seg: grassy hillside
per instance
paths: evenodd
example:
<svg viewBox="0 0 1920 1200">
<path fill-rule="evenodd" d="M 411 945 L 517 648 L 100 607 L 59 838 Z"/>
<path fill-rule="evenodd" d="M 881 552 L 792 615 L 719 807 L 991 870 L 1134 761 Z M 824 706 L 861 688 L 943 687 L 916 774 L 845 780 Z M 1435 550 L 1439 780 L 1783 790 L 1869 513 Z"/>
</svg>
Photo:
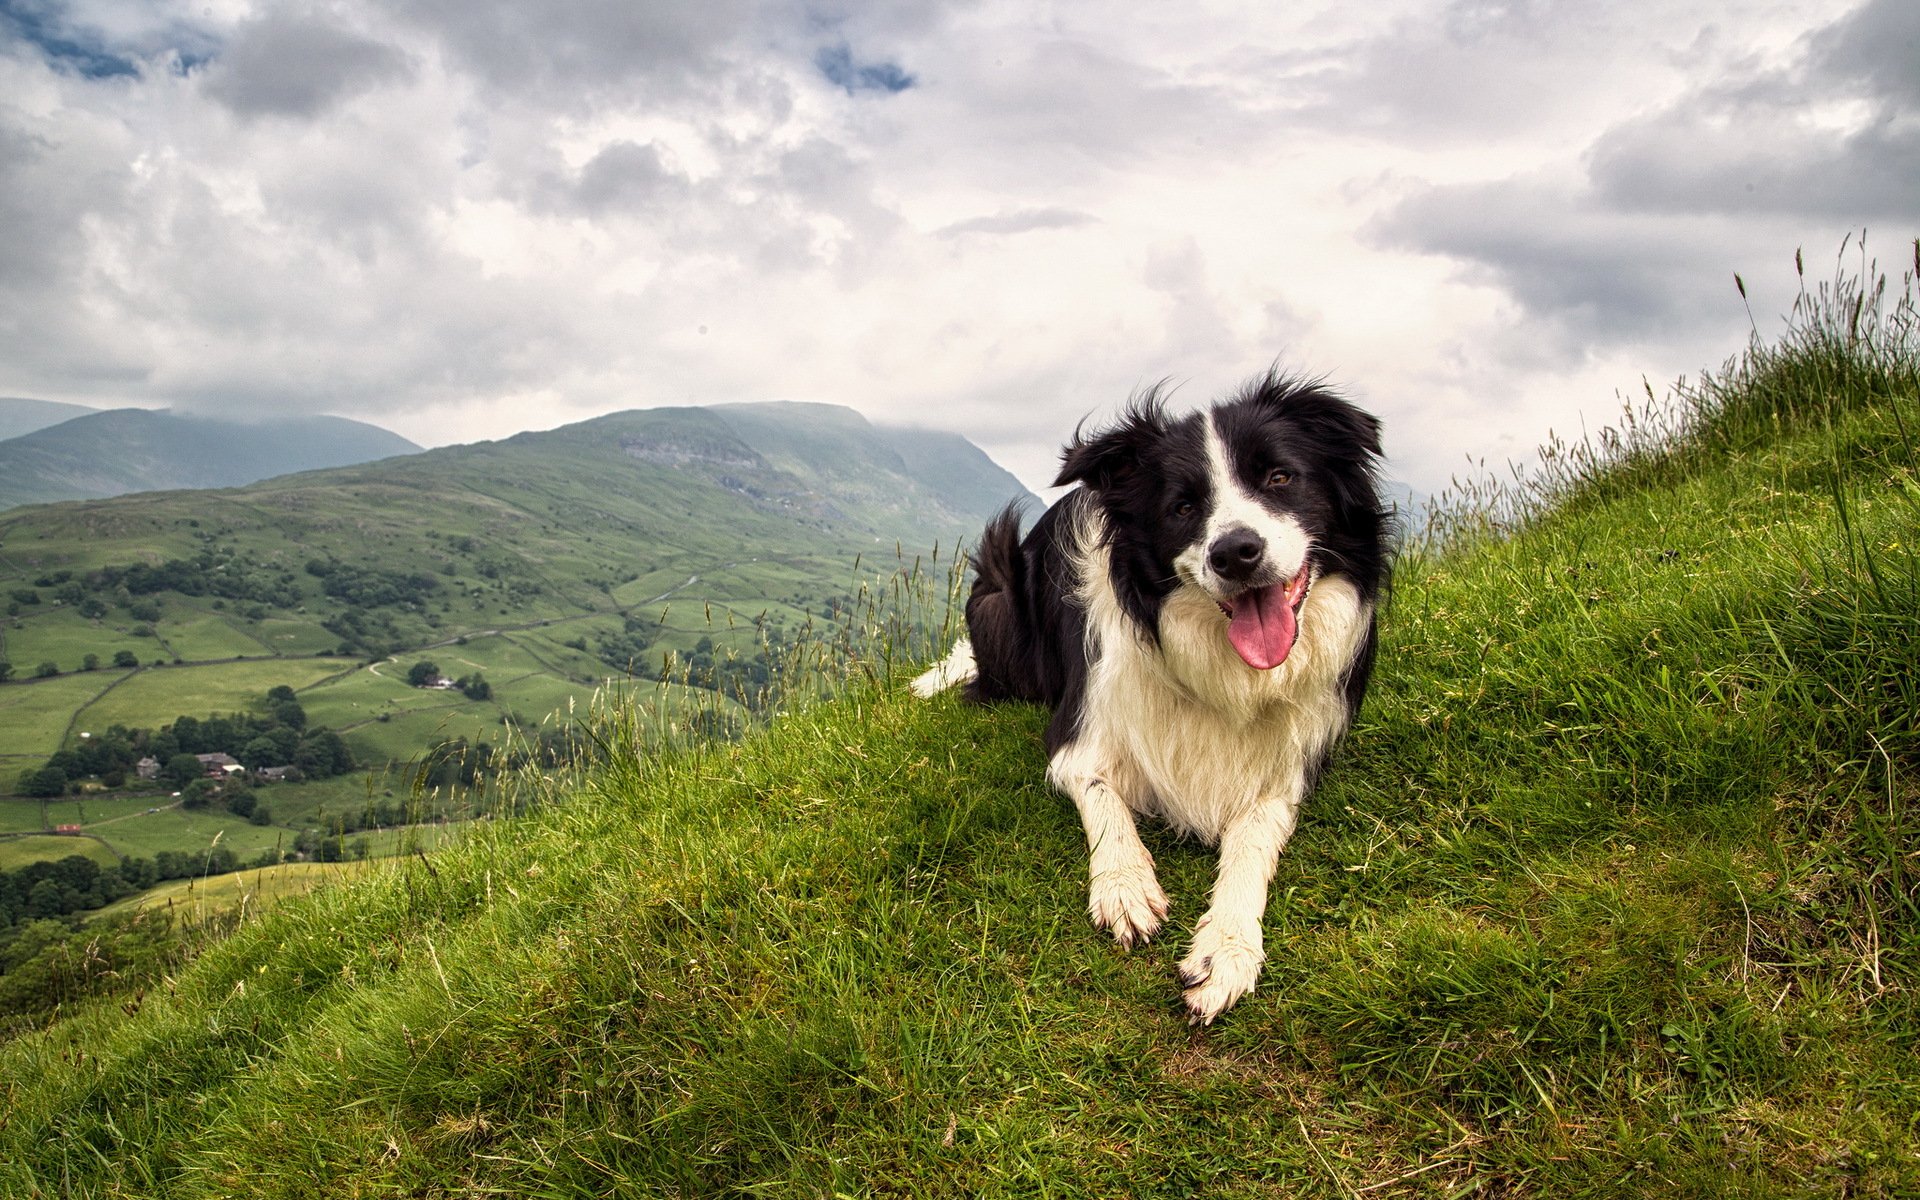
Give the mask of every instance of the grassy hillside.
<svg viewBox="0 0 1920 1200">
<path fill-rule="evenodd" d="M 319 416 L 242 421 L 143 409 L 118 409 L 84 413 L 0 443 L 0 507 L 110 496 L 159 489 L 231 487 L 291 472 L 359 463 L 419 451 L 419 446 L 378 426 L 339 417 Z"/>
<path fill-rule="evenodd" d="M 453 845 L 278 905 L 134 1003 L 104 1002 L 0 1049 L 0 1190 L 15 1196 L 890 1195 L 933 1196 L 1908 1196 L 1920 1191 L 1919 725 L 1920 385 L 1912 293 L 1881 299 L 1848 279 L 1810 294 L 1783 342 L 1756 348 L 1597 446 L 1557 452 L 1536 482 L 1490 495 L 1406 559 L 1385 621 L 1378 688 L 1280 864 L 1267 917 L 1268 965 L 1259 990 L 1211 1029 L 1182 1021 L 1172 971 L 1204 903 L 1213 856 L 1149 831 L 1175 910 L 1161 941 L 1126 955 L 1084 920 L 1084 844 L 1070 806 L 1043 786 L 1039 711 L 910 700 L 907 663 L 865 656 L 844 698 L 802 710 L 738 745 L 643 755 L 635 710 L 618 705 L 592 723 L 605 761 L 579 775 L 522 779 L 527 816 L 485 823 Z"/>
</svg>

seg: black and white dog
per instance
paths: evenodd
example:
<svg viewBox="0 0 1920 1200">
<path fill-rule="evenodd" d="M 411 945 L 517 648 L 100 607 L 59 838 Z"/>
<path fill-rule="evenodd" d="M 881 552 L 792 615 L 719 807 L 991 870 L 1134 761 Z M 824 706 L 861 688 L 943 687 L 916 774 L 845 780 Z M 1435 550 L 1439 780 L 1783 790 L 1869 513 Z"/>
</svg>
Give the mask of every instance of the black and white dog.
<svg viewBox="0 0 1920 1200">
<path fill-rule="evenodd" d="M 1091 848 L 1089 915 L 1128 949 L 1156 933 L 1170 906 L 1135 826 L 1136 815 L 1158 816 L 1176 830 L 1220 847 L 1218 881 L 1179 974 L 1191 1020 L 1207 1024 L 1254 987 L 1264 957 L 1261 925 L 1268 886 L 1303 802 L 1362 702 L 1376 652 L 1375 613 L 1389 570 L 1389 530 L 1373 474 L 1381 451 L 1378 422 L 1326 388 L 1269 374 L 1208 411 L 1171 417 L 1155 392 L 1135 401 L 1113 427 L 1067 445 L 1055 486 L 1082 484 L 1044 514 L 1023 541 L 1012 507 L 989 523 L 975 556 L 977 576 L 965 609 L 969 636 L 913 685 L 923 697 L 963 682 L 975 701 L 1021 700 L 1048 704 L 1055 711 L 1046 735 L 1049 781 L 1076 803 Z"/>
</svg>

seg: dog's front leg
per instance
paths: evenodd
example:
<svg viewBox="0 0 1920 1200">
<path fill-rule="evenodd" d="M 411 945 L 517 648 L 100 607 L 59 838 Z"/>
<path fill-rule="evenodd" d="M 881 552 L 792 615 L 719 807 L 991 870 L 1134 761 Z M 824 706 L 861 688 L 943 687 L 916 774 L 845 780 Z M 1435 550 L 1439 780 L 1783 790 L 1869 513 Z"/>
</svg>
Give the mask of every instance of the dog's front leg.
<svg viewBox="0 0 1920 1200">
<path fill-rule="evenodd" d="M 1262 927 L 1268 887 L 1276 868 L 1278 856 L 1294 831 L 1299 802 L 1297 794 L 1266 799 L 1230 821 L 1221 838 L 1219 869 L 1210 907 L 1197 924 L 1193 947 L 1178 968 L 1191 1023 L 1207 1024 L 1254 988 L 1264 959 Z"/>
<path fill-rule="evenodd" d="M 1049 782 L 1072 799 L 1082 819 L 1090 854 L 1089 914 L 1096 927 L 1109 930 L 1124 949 L 1144 943 L 1157 932 L 1169 908 L 1169 901 L 1157 880 L 1153 858 L 1140 839 L 1132 812 L 1116 788 L 1110 767 L 1103 763 L 1097 748 L 1078 742 L 1061 747 L 1048 763 Z"/>
</svg>

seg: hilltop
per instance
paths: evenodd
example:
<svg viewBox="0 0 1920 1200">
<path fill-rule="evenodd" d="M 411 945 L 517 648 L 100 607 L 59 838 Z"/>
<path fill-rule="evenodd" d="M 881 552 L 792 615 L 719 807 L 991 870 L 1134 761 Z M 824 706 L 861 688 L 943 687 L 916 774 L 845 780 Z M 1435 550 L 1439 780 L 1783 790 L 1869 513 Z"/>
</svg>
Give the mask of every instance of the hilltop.
<svg viewBox="0 0 1920 1200">
<path fill-rule="evenodd" d="M 297 471 L 355 464 L 419 451 L 420 447 L 394 433 L 362 422 L 332 416 L 274 417 L 241 421 L 160 410 L 118 409 L 88 413 L 0 442 L 0 508 L 56 501 L 108 497 L 153 490 L 231 487 Z"/>
<path fill-rule="evenodd" d="M 1155 832 L 1149 840 L 1176 908 L 1163 939 L 1129 956 L 1084 921 L 1084 843 L 1071 807 L 1044 787 L 1038 710 L 913 702 L 902 686 L 933 641 L 882 642 L 839 664 L 849 688 L 733 745 L 652 746 L 635 705 L 616 699 L 589 721 L 595 761 L 520 779 L 523 816 L 270 911 L 166 974 L 107 957 L 61 977 L 69 996 L 136 986 L 0 1048 L 0 1186 L 17 1195 L 1062 1195 L 1543 1196 L 1910 1195 L 1920 1190 L 1917 798 L 1920 576 L 1920 361 L 1911 291 L 1884 306 L 1869 277 L 1810 294 L 1778 344 L 1756 345 L 1614 439 L 1549 450 L 1542 474 L 1452 514 L 1403 559 L 1368 708 L 1305 815 L 1273 885 L 1262 986 L 1213 1029 L 1188 1029 L 1170 976 L 1211 880 L 1212 856 Z"/>
<path fill-rule="evenodd" d="M 97 411 L 86 406 L 62 402 L 15 397 L 0 397 L 0 440 L 12 439 L 52 425 Z"/>
</svg>

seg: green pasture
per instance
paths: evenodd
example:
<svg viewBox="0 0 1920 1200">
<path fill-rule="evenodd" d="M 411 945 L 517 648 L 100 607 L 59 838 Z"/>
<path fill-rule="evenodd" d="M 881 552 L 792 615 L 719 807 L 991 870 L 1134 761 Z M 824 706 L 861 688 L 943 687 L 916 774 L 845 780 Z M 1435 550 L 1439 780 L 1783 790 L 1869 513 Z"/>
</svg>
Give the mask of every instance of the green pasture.
<svg viewBox="0 0 1920 1200">
<path fill-rule="evenodd" d="M 122 612 L 114 611 L 99 620 L 85 619 L 74 608 L 44 604 L 25 609 L 19 618 L 0 619 L 0 658 L 13 663 L 16 679 L 29 675 L 39 663 L 53 661 L 63 673 L 81 671 L 86 654 L 95 654 L 102 669 L 110 665 L 116 652 L 132 651 L 143 664 L 164 653 L 154 639 L 135 637 L 128 630 L 134 625 Z"/>
<path fill-rule="evenodd" d="M 0 685 L 0 757 L 0 770 L 9 763 L 37 767 L 59 748 L 76 710 L 82 709 L 130 672 L 106 669 L 39 680 L 16 681 Z M 0 780 L 8 788 L 12 788 L 12 778 Z"/>
<path fill-rule="evenodd" d="M 12 870 L 41 861 L 54 861 L 77 854 L 89 858 L 103 866 L 117 865 L 121 858 L 108 845 L 92 836 L 29 834 L 15 837 L 0 837 L 0 870 Z"/>
<path fill-rule="evenodd" d="M 205 808 L 197 810 L 175 807 L 136 815 L 90 831 L 123 857 L 152 857 L 161 850 L 183 853 L 207 852 L 217 845 L 226 847 L 243 861 L 273 847 L 291 851 L 294 832 L 276 825 L 257 826 L 222 809 Z"/>
<path fill-rule="evenodd" d="M 338 636 L 321 627 L 317 620 L 300 619 L 292 616 L 271 616 L 246 624 L 243 628 L 278 655 L 289 656 L 304 656 L 329 653 L 336 649 L 340 640 Z"/>
<path fill-rule="evenodd" d="M 155 728 L 183 715 L 202 717 L 213 713 L 248 711 L 271 687 L 284 685 L 299 689 L 353 665 L 348 659 L 258 659 L 242 661 L 145 669 L 97 701 L 80 708 L 77 729 L 104 729 L 114 725 Z"/>
<path fill-rule="evenodd" d="M 275 653 L 274 648 L 244 631 L 244 624 L 238 616 L 180 604 L 171 608 L 157 628 L 157 633 L 180 659 L 189 662 L 212 661 L 240 657 L 258 657 Z"/>
</svg>

